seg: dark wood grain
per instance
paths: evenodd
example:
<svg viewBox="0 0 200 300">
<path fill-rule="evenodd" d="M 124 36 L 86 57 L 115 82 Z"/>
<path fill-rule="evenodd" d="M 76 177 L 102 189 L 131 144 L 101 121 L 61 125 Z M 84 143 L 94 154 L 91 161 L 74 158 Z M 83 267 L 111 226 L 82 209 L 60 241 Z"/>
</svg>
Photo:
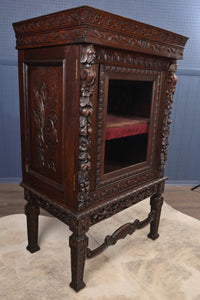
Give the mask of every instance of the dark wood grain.
<svg viewBox="0 0 200 300">
<path fill-rule="evenodd" d="M 149 238 L 157 239 L 165 179 L 164 170 L 167 157 L 170 116 L 176 81 L 176 59 L 182 58 L 186 37 L 174 33 L 89 7 L 84 6 L 77 8 L 12 24 L 16 35 L 19 58 L 19 77 L 23 180 L 21 184 L 25 190 L 26 209 L 29 245 L 28 250 L 32 252 L 37 251 L 37 224 L 39 206 L 69 226 L 72 233 L 70 238 L 72 281 L 70 285 L 74 290 L 78 291 L 85 286 L 83 279 L 88 239 L 87 234 L 89 227 L 151 196 L 151 213 L 156 215 L 151 221 Z M 134 143 L 129 140 L 125 147 L 122 142 L 123 155 L 119 153 L 120 160 L 112 171 L 105 172 L 105 159 L 106 121 L 109 93 L 109 83 L 111 79 L 143 84 L 143 88 L 136 92 L 137 100 L 132 100 L 134 92 L 121 84 L 121 91 L 128 101 L 122 102 L 121 112 L 128 102 L 130 102 L 126 112 L 131 111 L 132 101 L 135 114 L 149 117 L 148 136 Z M 120 147 L 115 147 L 114 152 L 110 152 L 111 160 Z M 147 82 L 151 88 L 146 91 Z M 120 230 L 116 235 L 122 236 Z M 145 88 L 146 94 L 141 92 Z"/>
</svg>

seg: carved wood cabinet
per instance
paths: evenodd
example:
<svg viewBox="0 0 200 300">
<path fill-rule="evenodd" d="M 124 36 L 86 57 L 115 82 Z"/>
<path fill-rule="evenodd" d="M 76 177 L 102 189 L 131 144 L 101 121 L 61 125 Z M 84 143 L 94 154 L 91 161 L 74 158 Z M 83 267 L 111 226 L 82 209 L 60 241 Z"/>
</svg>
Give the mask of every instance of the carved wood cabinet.
<svg viewBox="0 0 200 300">
<path fill-rule="evenodd" d="M 32 253 L 38 250 L 38 223 L 39 207 L 44 209 L 69 226 L 73 234 L 68 238 L 71 249 L 71 264 L 72 276 L 71 287 L 77 292 L 85 286 L 83 278 L 85 260 L 95 256 L 120 239 L 149 224 L 151 229 L 148 237 L 154 240 L 158 237 L 158 227 L 163 199 L 162 195 L 166 178 L 164 174 L 165 162 L 167 158 L 170 117 L 176 82 L 176 59 L 182 59 L 183 51 L 187 38 L 180 35 L 89 7 L 85 6 L 20 22 L 13 24 L 16 36 L 19 61 L 19 75 L 23 180 L 21 184 L 25 192 L 28 235 L 28 250 Z M 106 237 L 102 245 L 95 249 L 89 250 L 87 232 L 91 226 L 139 202 L 150 196 L 151 211 L 145 220 L 124 224 L 111 235 Z"/>
</svg>

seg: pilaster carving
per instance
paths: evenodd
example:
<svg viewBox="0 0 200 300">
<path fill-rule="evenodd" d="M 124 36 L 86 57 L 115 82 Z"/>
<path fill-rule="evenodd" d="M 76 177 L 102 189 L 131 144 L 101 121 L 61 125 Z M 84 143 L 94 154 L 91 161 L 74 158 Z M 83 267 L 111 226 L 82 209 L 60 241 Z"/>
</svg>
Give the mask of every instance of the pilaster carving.
<svg viewBox="0 0 200 300">
<path fill-rule="evenodd" d="M 173 100 L 173 96 L 175 92 L 176 82 L 177 84 L 177 78 L 175 74 L 175 73 L 177 69 L 177 63 L 173 62 L 170 66 L 168 70 L 167 77 L 166 99 L 166 104 L 164 112 L 163 130 L 162 133 L 162 145 L 161 149 L 160 166 L 160 177 L 164 176 L 165 162 L 167 161 L 168 147 L 169 143 L 168 139 L 170 131 L 170 130 L 169 126 L 172 122 L 171 118 L 170 118 Z"/>
<path fill-rule="evenodd" d="M 89 191 L 89 172 L 91 165 L 90 157 L 91 137 L 92 128 L 91 125 L 91 117 L 93 110 L 92 104 L 91 97 L 94 91 L 95 86 L 96 72 L 93 66 L 95 60 L 96 54 L 92 44 L 82 49 L 81 62 L 80 78 L 81 82 L 80 97 L 80 105 L 79 128 L 79 163 L 78 182 L 79 186 L 78 199 L 78 210 L 84 209 L 86 200 L 87 202 Z"/>
</svg>

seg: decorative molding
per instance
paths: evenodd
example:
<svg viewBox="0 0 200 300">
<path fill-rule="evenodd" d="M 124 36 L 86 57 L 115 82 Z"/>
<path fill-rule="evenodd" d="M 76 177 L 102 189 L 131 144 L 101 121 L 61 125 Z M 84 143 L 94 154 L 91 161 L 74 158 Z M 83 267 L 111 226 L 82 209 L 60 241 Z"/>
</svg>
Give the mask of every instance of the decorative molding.
<svg viewBox="0 0 200 300">
<path fill-rule="evenodd" d="M 104 219 L 108 218 L 117 213 L 151 196 L 157 192 L 157 185 L 154 180 L 153 184 L 149 184 L 133 191 L 127 193 L 121 196 L 117 195 L 117 197 L 107 203 L 102 204 L 95 208 L 90 212 L 89 211 L 90 219 L 90 226 L 95 224 L 99 222 Z"/>
<path fill-rule="evenodd" d="M 29 190 L 22 182 L 21 184 L 24 188 L 24 199 L 29 202 L 32 203 L 36 203 L 42 208 L 60 220 L 64 223 L 68 225 L 69 225 L 69 218 L 71 217 L 72 213 L 58 204 L 44 196 L 40 195 L 35 192 L 32 192 L 30 188 Z"/>
<path fill-rule="evenodd" d="M 126 180 L 120 181 L 117 182 L 119 183 L 112 183 L 106 186 L 102 186 L 102 188 L 94 192 L 91 192 L 89 196 L 88 201 L 85 202 L 86 207 L 88 207 L 94 204 L 104 200 L 107 198 L 120 193 L 121 192 L 125 191 L 134 187 L 142 183 L 146 184 L 145 183 L 155 178 L 157 173 L 152 171 L 149 171 L 139 175 L 133 177 L 127 178 L 122 178 Z"/>
<path fill-rule="evenodd" d="M 128 51 L 125 52 L 118 49 L 106 48 L 104 48 L 97 46 L 95 48 L 97 54 L 96 61 L 97 63 L 116 64 L 140 68 L 144 69 L 157 70 L 161 71 L 166 70 L 169 68 L 169 62 L 164 59 L 160 58 L 159 60 L 155 57 L 151 57 L 144 54 L 142 55 Z"/>
<path fill-rule="evenodd" d="M 162 56 L 180 59 L 184 58 L 183 57 L 183 47 L 174 46 L 165 44 L 161 42 L 157 43 L 154 39 L 154 41 L 148 40 L 139 34 L 139 36 L 135 35 L 128 35 L 116 33 L 109 30 L 104 30 L 93 28 L 88 28 L 85 33 L 89 40 L 94 39 L 93 43 L 101 44 L 105 44 L 108 46 L 112 44 L 116 46 L 115 47 L 119 48 L 123 48 L 136 51 L 139 50 L 142 52 L 160 55 Z"/>
<path fill-rule="evenodd" d="M 92 45 L 90 45 L 82 49 L 81 62 L 80 78 L 81 82 L 80 95 L 80 105 L 79 128 L 79 157 L 78 155 L 79 162 L 78 183 L 79 187 L 78 196 L 78 209 L 81 210 L 85 208 L 85 202 L 87 201 L 89 193 L 89 171 L 91 167 L 90 149 L 91 145 L 91 135 L 92 131 L 91 122 L 91 118 L 93 110 L 92 104 L 91 97 L 94 91 L 95 86 L 96 72 L 93 66 L 95 61 L 96 53 Z"/>
<path fill-rule="evenodd" d="M 57 98 L 56 89 L 56 85 L 54 81 L 46 83 L 45 81 L 42 81 L 39 87 L 33 89 L 33 94 L 35 106 L 33 110 L 34 121 L 35 137 L 34 135 L 35 152 L 36 164 L 37 168 L 42 168 L 51 172 L 56 173 L 56 166 L 55 162 L 54 157 L 56 146 L 59 142 L 58 137 L 56 126 L 57 120 L 56 110 Z"/>
<path fill-rule="evenodd" d="M 103 11 L 86 6 L 64 11 L 25 21 L 14 23 L 13 25 L 17 39 L 17 48 L 33 47 L 37 45 L 45 43 L 49 45 L 53 44 L 63 44 L 70 43 L 80 38 L 83 42 L 92 43 L 98 39 L 99 43 L 115 44 L 119 47 L 129 47 L 137 49 L 143 49 L 148 52 L 175 58 L 182 58 L 183 48 L 187 40 L 187 38 L 183 36 L 155 27 Z M 66 36 L 70 31 L 70 37 Z M 74 27 L 75 31 L 70 29 Z"/>
<path fill-rule="evenodd" d="M 39 33 L 35 35 L 29 35 L 21 36 L 17 37 L 16 47 L 17 49 L 30 48 L 37 46 L 40 47 L 45 45 L 47 46 L 63 44 L 68 44 L 72 42 L 74 40 L 79 40 L 81 41 L 86 33 L 86 31 L 83 27 L 78 29 L 66 29 L 66 31 L 63 30 L 62 32 L 53 30 L 52 31 L 44 32 Z"/>
<path fill-rule="evenodd" d="M 177 63 L 173 62 L 168 69 L 166 83 L 167 81 L 166 94 L 166 104 L 164 112 L 162 136 L 161 150 L 160 163 L 160 170 L 159 175 L 161 178 L 164 174 L 164 170 L 166 166 L 165 164 L 167 160 L 168 148 L 169 143 L 168 139 L 170 130 L 169 126 L 172 122 L 171 118 L 170 118 L 173 100 L 173 96 L 174 94 L 177 81 L 177 77 L 176 77 L 175 73 L 177 69 Z"/>
<path fill-rule="evenodd" d="M 118 240 L 123 239 L 128 235 L 132 235 L 137 229 L 141 229 L 145 227 L 153 221 L 155 217 L 155 211 L 151 211 L 146 219 L 140 221 L 137 219 L 132 223 L 127 223 L 123 225 L 119 228 L 110 236 L 111 235 L 106 236 L 104 242 L 100 246 L 93 250 L 87 248 L 87 258 L 89 259 L 95 257 L 107 249 L 108 247 L 116 244 Z"/>
</svg>

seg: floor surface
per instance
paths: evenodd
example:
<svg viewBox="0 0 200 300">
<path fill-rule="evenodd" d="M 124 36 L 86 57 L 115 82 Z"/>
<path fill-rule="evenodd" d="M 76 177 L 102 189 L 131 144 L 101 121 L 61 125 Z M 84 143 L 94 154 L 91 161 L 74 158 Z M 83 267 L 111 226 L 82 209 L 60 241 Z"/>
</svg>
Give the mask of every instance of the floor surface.
<svg viewBox="0 0 200 300">
<path fill-rule="evenodd" d="M 188 215 L 200 220 L 200 187 L 191 192 L 191 186 L 168 186 L 166 185 L 165 189 L 164 198 L 166 202 L 174 208 Z M 25 201 L 23 197 L 23 189 L 18 184 L 12 183 L 0 183 L 0 217 L 9 215 L 13 214 L 24 213 L 24 207 Z M 44 215 L 49 216 L 48 212 L 41 210 L 41 214 Z"/>
</svg>

